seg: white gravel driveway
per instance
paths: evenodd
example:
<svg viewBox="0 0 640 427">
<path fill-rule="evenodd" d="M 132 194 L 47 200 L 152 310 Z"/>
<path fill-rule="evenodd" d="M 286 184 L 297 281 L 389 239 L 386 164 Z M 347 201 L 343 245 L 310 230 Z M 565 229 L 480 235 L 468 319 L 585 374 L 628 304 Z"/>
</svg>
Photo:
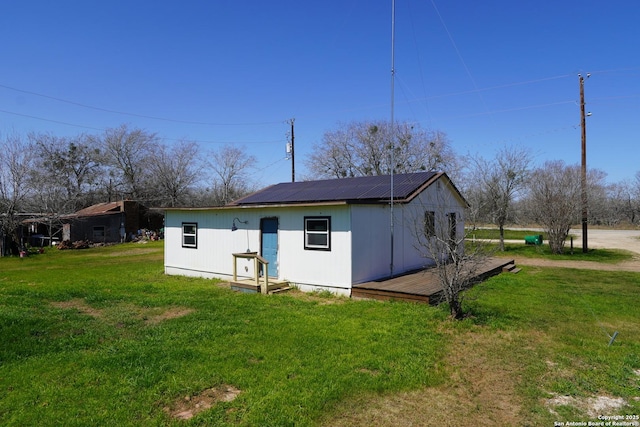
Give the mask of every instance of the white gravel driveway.
<svg viewBox="0 0 640 427">
<path fill-rule="evenodd" d="M 591 248 L 623 249 L 631 251 L 640 255 L 640 230 L 615 230 L 593 229 L 587 229 L 588 247 Z M 570 233 L 576 236 L 574 239 L 574 246 L 582 248 L 582 229 L 572 229 Z"/>
</svg>

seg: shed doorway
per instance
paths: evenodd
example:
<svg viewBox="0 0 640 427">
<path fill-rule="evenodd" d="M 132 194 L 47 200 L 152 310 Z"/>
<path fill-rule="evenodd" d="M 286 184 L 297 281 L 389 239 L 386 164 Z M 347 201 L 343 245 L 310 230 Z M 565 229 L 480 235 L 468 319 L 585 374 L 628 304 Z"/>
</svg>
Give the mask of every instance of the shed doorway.
<svg viewBox="0 0 640 427">
<path fill-rule="evenodd" d="M 278 218 L 262 218 L 260 223 L 261 237 L 261 256 L 269 262 L 268 269 L 269 277 L 278 277 Z"/>
</svg>

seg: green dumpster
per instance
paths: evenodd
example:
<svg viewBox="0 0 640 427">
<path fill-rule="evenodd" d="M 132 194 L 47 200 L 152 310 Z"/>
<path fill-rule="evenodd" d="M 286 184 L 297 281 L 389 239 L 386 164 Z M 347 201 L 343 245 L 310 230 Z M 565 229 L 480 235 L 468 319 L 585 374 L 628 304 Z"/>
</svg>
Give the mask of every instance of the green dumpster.
<svg viewBox="0 0 640 427">
<path fill-rule="evenodd" d="M 537 245 L 541 245 L 543 242 L 543 236 L 541 235 L 528 235 L 530 236 L 525 236 L 525 244 Z"/>
</svg>

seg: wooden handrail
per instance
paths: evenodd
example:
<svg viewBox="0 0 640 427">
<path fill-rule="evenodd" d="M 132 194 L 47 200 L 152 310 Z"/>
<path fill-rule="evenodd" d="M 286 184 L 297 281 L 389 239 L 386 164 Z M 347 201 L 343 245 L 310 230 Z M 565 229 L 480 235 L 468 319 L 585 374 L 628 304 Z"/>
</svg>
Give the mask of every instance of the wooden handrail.
<svg viewBox="0 0 640 427">
<path fill-rule="evenodd" d="M 268 282 L 269 278 L 268 273 L 268 267 L 269 261 L 260 256 L 257 252 L 247 252 L 243 253 L 233 253 L 232 255 L 234 260 L 233 267 L 233 281 L 237 281 L 237 258 L 254 259 L 254 278 L 255 284 L 260 286 L 262 294 L 267 294 L 268 290 Z M 263 283 L 260 283 L 259 272 L 259 267 L 261 263 L 264 267 L 264 279 Z"/>
</svg>

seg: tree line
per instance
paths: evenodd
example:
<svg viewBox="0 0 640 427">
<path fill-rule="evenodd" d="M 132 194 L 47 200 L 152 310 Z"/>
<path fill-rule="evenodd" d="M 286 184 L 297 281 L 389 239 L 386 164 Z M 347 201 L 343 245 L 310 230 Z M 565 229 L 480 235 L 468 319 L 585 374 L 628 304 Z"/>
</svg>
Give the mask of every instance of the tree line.
<svg viewBox="0 0 640 427">
<path fill-rule="evenodd" d="M 172 207 L 221 206 L 258 188 L 250 176 L 257 159 L 240 146 L 228 145 L 204 153 L 197 143 L 186 140 L 168 144 L 156 134 L 122 124 L 97 135 L 82 134 L 72 137 L 60 137 L 46 133 L 22 135 L 0 135 L 0 234 L 12 234 L 25 212 L 55 216 L 73 212 L 96 203 L 128 199 L 137 200 L 149 207 Z M 496 224 L 501 230 L 509 224 L 538 224 L 548 230 L 548 238 L 555 252 L 560 252 L 570 226 L 580 223 L 580 167 L 557 159 L 534 167 L 532 152 L 518 147 L 505 147 L 492 157 L 456 153 L 444 132 L 426 129 L 414 124 L 399 122 L 392 127 L 387 121 L 356 121 L 341 124 L 325 133 L 320 141 L 316 142 L 305 162 L 308 172 L 306 179 L 335 178 L 389 174 L 392 168 L 390 152 L 393 152 L 393 170 L 397 173 L 433 170 L 446 172 L 471 204 L 466 221 L 476 224 Z M 640 171 L 633 179 L 617 183 L 606 183 L 606 172 L 589 168 L 587 180 L 590 224 L 609 226 L 624 224 L 636 225 L 640 220 Z"/>
<path fill-rule="evenodd" d="M 31 133 L 25 136 L 14 134 L 0 135 L 0 235 L 17 239 L 16 230 L 25 216 L 43 216 L 54 219 L 94 204 L 129 199 L 138 201 L 148 207 L 205 206 L 223 205 L 253 189 L 249 174 L 256 161 L 254 156 L 247 154 L 243 148 L 229 145 L 203 154 L 198 144 L 185 140 L 169 145 L 156 134 L 122 124 L 99 135 L 80 134 L 72 137 L 60 137 L 46 133 Z"/>
<path fill-rule="evenodd" d="M 504 249 L 504 226 L 509 225 L 537 225 L 544 228 L 552 250 L 556 253 L 562 252 L 570 228 L 581 222 L 582 208 L 581 167 L 576 164 L 568 164 L 561 160 L 549 160 L 540 165 L 534 165 L 534 157 L 530 150 L 515 146 L 502 148 L 491 158 L 480 153 L 460 155 L 454 152 L 448 139 L 443 132 L 423 129 L 407 123 L 398 123 L 393 130 L 395 143 L 391 144 L 391 128 L 388 122 L 373 122 L 344 123 L 338 129 L 326 132 L 322 140 L 314 146 L 307 165 L 313 177 L 339 178 L 353 176 L 388 174 L 390 170 L 390 151 L 394 151 L 394 169 L 396 173 L 430 170 L 444 171 L 450 176 L 470 204 L 467 220 L 468 224 L 495 224 L 500 230 L 500 247 Z M 635 226 L 640 222 L 640 170 L 633 179 L 608 184 L 605 171 L 588 168 L 586 180 L 586 190 L 588 202 L 588 220 L 590 224 L 614 227 L 625 224 Z"/>
</svg>

